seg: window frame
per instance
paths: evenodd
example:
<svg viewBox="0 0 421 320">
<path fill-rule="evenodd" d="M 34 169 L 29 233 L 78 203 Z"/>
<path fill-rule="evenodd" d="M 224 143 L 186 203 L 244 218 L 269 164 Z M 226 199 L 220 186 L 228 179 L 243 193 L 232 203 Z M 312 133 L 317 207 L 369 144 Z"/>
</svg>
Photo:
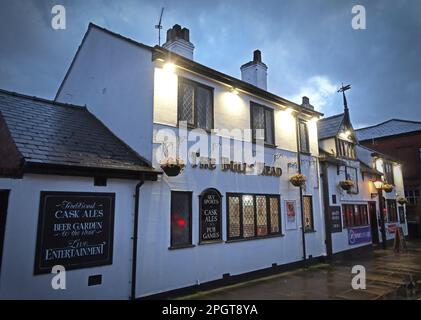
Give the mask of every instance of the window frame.
<svg viewBox="0 0 421 320">
<path fill-rule="evenodd" d="M 343 203 L 341 206 L 342 213 L 343 217 L 343 228 L 352 228 L 368 226 L 370 225 L 369 218 L 368 204 L 357 204 Z M 347 212 L 346 207 L 352 207 L 352 222 L 350 225 L 350 221 L 349 221 Z M 358 215 L 360 220 L 360 224 L 356 224 L 357 215 L 356 206 L 358 209 Z M 361 208 L 364 207 L 365 209 L 365 213 L 364 220 L 362 213 Z"/>
<path fill-rule="evenodd" d="M 393 164 L 391 161 L 385 160 L 384 161 L 384 173 L 385 181 L 389 184 L 395 185 L 394 181 Z M 385 168 L 389 167 L 390 168 L 390 172 Z M 390 177 L 390 181 L 389 179 Z"/>
<path fill-rule="evenodd" d="M 303 209 L 302 207 L 303 212 L 303 216 L 305 219 L 304 204 L 304 198 L 309 198 L 311 206 L 310 205 L 311 211 L 311 224 L 312 228 L 308 230 L 305 228 L 305 224 L 303 220 L 302 223 L 302 227 L 304 228 L 304 232 L 306 233 L 310 233 L 315 232 L 314 217 L 314 211 L 313 200 L 313 196 L 311 195 L 303 195 L 303 199 L 302 204 L 303 202 Z"/>
<path fill-rule="evenodd" d="M 354 188 L 352 188 L 349 190 L 351 194 L 359 194 L 359 181 L 358 172 L 359 172 L 357 168 L 350 166 L 345 166 L 345 178 L 348 179 L 349 175 L 349 174 L 348 170 L 352 170 L 355 171 L 355 175 Z M 355 191 L 352 191 L 352 189 L 355 189 Z"/>
<path fill-rule="evenodd" d="M 274 109 L 261 104 L 257 103 L 253 101 L 250 101 L 250 127 L 252 131 L 252 142 L 255 143 L 256 141 L 256 134 L 255 132 L 256 128 L 254 128 L 254 111 L 253 113 L 254 108 L 261 108 L 263 109 L 263 113 L 264 119 L 263 121 L 266 128 L 266 111 L 270 111 L 272 123 L 272 129 L 271 127 L 272 135 L 272 142 L 268 142 L 267 139 L 267 131 L 264 127 L 264 144 L 268 146 L 275 146 L 275 134 L 274 113 Z"/>
<path fill-rule="evenodd" d="M 399 221 L 398 211 L 397 206 L 397 201 L 393 199 L 386 199 L 387 212 L 388 222 L 393 223 L 398 223 Z M 391 204 L 395 205 L 394 206 L 394 215 L 392 215 L 392 208 Z"/>
<path fill-rule="evenodd" d="M 299 137 L 300 141 L 299 146 L 300 144 L 300 148 L 299 152 L 301 153 L 310 154 L 310 144 L 309 137 L 308 126 L 306 121 L 302 119 L 299 119 L 298 124 Z M 307 150 L 303 150 L 302 143 L 301 144 L 302 136 L 303 132 L 302 134 L 301 126 L 304 126 L 305 130 L 305 137 L 304 137 L 306 142 Z"/>
<path fill-rule="evenodd" d="M 193 247 L 192 226 L 192 219 L 193 215 L 192 208 L 193 192 L 191 191 L 175 190 L 171 190 L 170 197 L 170 245 L 169 249 L 176 249 L 180 248 Z M 184 244 L 174 244 L 173 237 L 173 230 L 172 226 L 173 220 L 173 199 L 172 194 L 177 193 L 185 194 L 189 195 L 189 242 Z"/>
<path fill-rule="evenodd" d="M 204 130 L 207 132 L 211 132 L 214 128 L 214 120 L 215 116 L 214 111 L 214 88 L 210 86 L 201 83 L 184 77 L 178 76 L 177 99 L 177 126 L 179 127 L 180 121 L 185 121 L 180 119 L 180 115 L 182 99 L 181 88 L 182 84 L 187 84 L 193 86 L 193 109 L 194 107 L 193 115 L 194 125 L 187 123 L 188 128 L 191 129 L 199 128 Z M 203 128 L 198 126 L 197 105 L 197 87 L 201 87 L 202 89 L 209 90 L 211 94 L 211 112 L 212 116 L 211 123 L 211 129 Z"/>
<path fill-rule="evenodd" d="M 281 205 L 281 200 L 279 194 L 271 194 L 249 193 L 226 193 L 226 222 L 227 220 L 226 231 L 227 233 L 226 242 L 244 241 L 268 238 L 282 235 Z M 244 237 L 243 209 L 243 196 L 253 196 L 254 230 L 254 236 L 250 237 Z M 235 197 L 239 198 L 239 217 L 240 229 L 239 236 L 235 237 L 230 237 L 230 219 L 229 200 L 231 197 Z M 257 220 L 257 214 L 256 197 L 258 196 L 264 196 L 266 203 L 266 216 L 267 234 L 265 235 L 257 236 L 257 227 L 258 229 Z M 271 232 L 272 228 L 272 224 L 270 212 L 270 198 L 276 198 L 278 202 L 278 232 Z"/>
<path fill-rule="evenodd" d="M 335 140 L 336 142 L 336 146 L 337 156 L 343 158 L 356 160 L 356 156 L 355 143 L 342 139 L 341 139 L 337 137 Z"/>
<path fill-rule="evenodd" d="M 3 257 L 4 247 L 4 243 L 6 228 L 6 224 L 9 204 L 10 190 L 5 190 L 1 189 L 0 192 L 0 200 L 3 200 L 4 202 L 0 204 L 0 275 L 1 273 L 1 269 Z"/>
</svg>

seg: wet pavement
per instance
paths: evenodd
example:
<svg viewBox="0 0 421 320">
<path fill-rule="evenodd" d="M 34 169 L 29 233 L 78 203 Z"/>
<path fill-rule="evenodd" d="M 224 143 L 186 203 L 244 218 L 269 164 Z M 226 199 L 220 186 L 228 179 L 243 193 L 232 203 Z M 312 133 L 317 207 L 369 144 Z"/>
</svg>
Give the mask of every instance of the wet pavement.
<svg viewBox="0 0 421 320">
<path fill-rule="evenodd" d="M 395 252 L 390 248 L 386 250 L 377 249 L 362 255 L 336 260 L 329 264 L 319 264 L 309 267 L 253 280 L 204 292 L 199 292 L 190 296 L 180 297 L 180 299 L 228 300 L 233 299 L 246 300 L 250 299 L 263 300 L 286 300 L 291 299 L 295 300 L 322 299 L 358 300 L 397 299 L 413 300 L 421 298 L 421 242 L 409 242 L 406 252 Z M 363 265 L 366 270 L 366 290 L 354 290 L 351 286 L 352 278 L 356 275 L 351 272 L 353 265 Z"/>
</svg>

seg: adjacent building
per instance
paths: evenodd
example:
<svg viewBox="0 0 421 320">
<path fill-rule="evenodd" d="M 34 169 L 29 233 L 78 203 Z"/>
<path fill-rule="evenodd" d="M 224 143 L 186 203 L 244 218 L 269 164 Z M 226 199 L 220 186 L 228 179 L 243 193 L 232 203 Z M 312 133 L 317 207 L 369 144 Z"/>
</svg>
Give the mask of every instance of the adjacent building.
<svg viewBox="0 0 421 320">
<path fill-rule="evenodd" d="M 396 229 L 401 228 L 402 234 L 407 235 L 407 228 L 405 216 L 405 206 L 397 203 L 398 195 L 404 196 L 404 189 L 400 163 L 361 145 L 356 135 L 351 122 L 348 108 L 344 96 L 344 113 L 321 119 L 318 126 L 319 130 L 319 142 L 325 217 L 326 227 L 326 241 L 328 253 L 334 254 L 383 242 L 384 237 L 388 240 L 394 239 Z M 384 184 L 389 183 L 391 187 L 387 191 L 376 189 L 376 183 Z M 383 216 L 379 213 L 383 211 Z"/>
<path fill-rule="evenodd" d="M 421 237 L 421 135 L 421 122 L 396 119 L 392 119 L 379 124 L 356 130 L 356 134 L 361 144 L 379 152 L 390 156 L 399 161 L 402 165 L 402 169 L 405 192 L 405 196 L 408 202 L 406 206 L 409 231 L 410 237 Z"/>
</svg>

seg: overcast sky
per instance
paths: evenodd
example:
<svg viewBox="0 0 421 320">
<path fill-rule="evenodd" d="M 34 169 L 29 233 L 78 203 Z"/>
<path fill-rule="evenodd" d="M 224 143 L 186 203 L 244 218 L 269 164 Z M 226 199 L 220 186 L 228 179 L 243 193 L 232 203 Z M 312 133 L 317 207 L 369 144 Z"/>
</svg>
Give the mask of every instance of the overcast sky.
<svg viewBox="0 0 421 320">
<path fill-rule="evenodd" d="M 161 7 L 165 7 L 163 22 L 163 37 L 168 28 L 177 23 L 190 29 L 191 40 L 195 46 L 195 60 L 230 75 L 240 78 L 240 66 L 252 59 L 252 51 L 260 48 L 264 62 L 268 65 L 268 87 L 269 91 L 299 103 L 303 94 L 309 96 L 312 104 L 327 116 L 343 111 L 341 96 L 336 91 L 342 82 L 353 85 L 348 100 L 354 127 L 374 124 L 392 118 L 421 120 L 421 0 L 376 0 L 364 1 L 330 0 L 222 1 L 112 0 L 0 0 L 0 88 L 48 98 L 53 98 L 87 29 L 89 22 L 93 22 L 108 29 L 149 45 L 157 45 L 158 37 L 154 26 L 158 20 Z M 54 4 L 63 4 L 66 9 L 66 30 L 54 30 L 51 26 L 51 10 Z M 362 4 L 366 9 L 366 30 L 353 30 L 351 23 L 353 17 L 352 6 Z"/>
</svg>

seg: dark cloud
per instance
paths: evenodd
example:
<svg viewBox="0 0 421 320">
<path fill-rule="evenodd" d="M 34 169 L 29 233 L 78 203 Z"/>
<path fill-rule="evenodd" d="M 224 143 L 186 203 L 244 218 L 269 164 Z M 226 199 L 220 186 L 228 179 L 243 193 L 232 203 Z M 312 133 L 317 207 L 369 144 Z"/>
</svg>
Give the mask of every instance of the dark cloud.
<svg viewBox="0 0 421 320">
<path fill-rule="evenodd" d="M 420 102 L 421 82 L 421 40 L 421 2 L 412 0 L 378 0 L 344 1 L 322 0 L 254 1 L 155 1 L 67 0 L 59 3 L 65 5 L 67 16 L 67 30 L 57 32 L 51 28 L 51 7 L 59 2 L 37 0 L 1 0 L 0 7 L 0 88 L 46 97 L 53 97 L 77 49 L 90 21 L 150 45 L 157 44 L 157 35 L 154 26 L 157 21 L 161 6 L 165 6 L 164 31 L 176 22 L 191 28 L 191 37 L 196 47 L 195 60 L 237 77 L 240 77 L 239 66 L 250 59 L 253 49 L 262 49 L 264 60 L 269 67 L 269 89 L 278 94 L 298 101 L 302 94 L 307 94 L 327 116 L 342 111 L 341 98 L 334 90 L 342 82 L 351 83 L 354 87 L 349 93 L 349 102 L 355 126 L 379 122 L 394 117 L 421 120 Z M 367 30 L 356 31 L 351 28 L 352 8 L 356 4 L 364 5 L 367 12 Z"/>
</svg>

